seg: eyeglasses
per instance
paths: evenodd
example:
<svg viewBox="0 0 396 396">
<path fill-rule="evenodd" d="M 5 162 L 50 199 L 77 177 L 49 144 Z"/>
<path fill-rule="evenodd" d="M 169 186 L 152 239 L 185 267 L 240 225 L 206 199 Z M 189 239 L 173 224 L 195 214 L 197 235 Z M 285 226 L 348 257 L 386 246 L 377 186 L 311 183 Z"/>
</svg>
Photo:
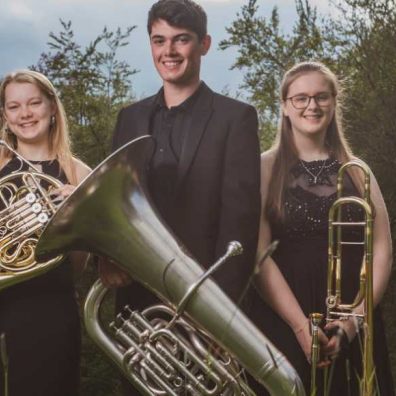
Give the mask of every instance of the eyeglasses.
<svg viewBox="0 0 396 396">
<path fill-rule="evenodd" d="M 327 107 L 331 105 L 334 96 L 332 93 L 328 92 L 324 92 L 319 94 L 311 96 L 307 95 L 300 94 L 290 97 L 286 98 L 286 100 L 290 100 L 291 103 L 295 109 L 304 109 L 308 107 L 310 103 L 311 99 L 314 99 L 316 103 L 319 107 Z"/>
</svg>

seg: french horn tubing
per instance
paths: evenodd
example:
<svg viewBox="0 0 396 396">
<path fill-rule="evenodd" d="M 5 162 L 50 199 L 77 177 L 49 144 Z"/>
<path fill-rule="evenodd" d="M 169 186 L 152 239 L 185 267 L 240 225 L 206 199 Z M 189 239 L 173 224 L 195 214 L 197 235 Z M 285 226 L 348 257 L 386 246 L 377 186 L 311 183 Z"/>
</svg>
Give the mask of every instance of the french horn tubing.
<svg viewBox="0 0 396 396">
<path fill-rule="evenodd" d="M 0 236 L 0 290 L 25 280 L 32 278 L 45 272 L 52 268 L 61 261 L 62 255 L 43 262 L 37 262 L 34 255 L 37 242 L 42 230 L 57 210 L 57 205 L 50 196 L 51 190 L 58 188 L 62 185 L 58 180 L 41 172 L 30 162 L 24 158 L 4 141 L 0 139 L 0 145 L 11 152 L 24 164 L 28 164 L 29 170 L 25 171 L 16 171 L 0 179 Z"/>
</svg>

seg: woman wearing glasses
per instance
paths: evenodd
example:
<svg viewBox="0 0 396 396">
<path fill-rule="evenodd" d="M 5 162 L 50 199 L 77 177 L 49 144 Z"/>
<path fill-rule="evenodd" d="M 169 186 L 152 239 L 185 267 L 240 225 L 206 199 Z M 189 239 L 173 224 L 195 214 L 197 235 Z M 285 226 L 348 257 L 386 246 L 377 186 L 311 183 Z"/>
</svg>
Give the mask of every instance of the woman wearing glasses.
<svg viewBox="0 0 396 396">
<path fill-rule="evenodd" d="M 254 316 L 256 323 L 285 355 L 301 376 L 308 395 L 310 391 L 310 374 L 311 342 L 309 314 L 315 312 L 326 313 L 325 301 L 327 290 L 327 232 L 329 208 L 335 199 L 337 173 L 341 165 L 354 157 L 343 135 L 340 123 L 339 84 L 335 75 L 321 63 L 303 62 L 293 67 L 285 74 L 281 87 L 281 122 L 276 142 L 273 147 L 262 155 L 262 213 L 258 259 L 272 240 L 280 240 L 279 245 L 272 257 L 261 263 L 257 282 L 258 288 L 267 305 L 257 306 Z M 334 366 L 329 395 L 359 395 L 359 374 L 361 370 L 361 357 L 356 322 L 352 319 L 328 325 L 318 333 L 322 351 L 319 367 Z M 374 235 L 374 304 L 378 304 L 385 290 L 391 271 L 391 241 L 387 211 L 377 183 L 372 176 L 371 198 L 375 208 Z M 381 316 L 376 308 L 374 329 L 375 335 L 374 346 L 377 380 L 373 388 L 381 395 L 394 395 Z M 346 256 L 344 298 L 350 303 L 356 295 L 362 256 L 361 245 Z M 360 172 L 353 172 L 345 178 L 344 195 L 360 195 L 362 182 Z M 357 209 L 348 208 L 347 215 L 349 221 L 362 215 Z M 323 379 L 319 369 L 317 395 L 323 395 Z M 358 230 L 350 230 L 350 238 L 358 238 Z M 337 326 L 341 329 L 336 332 L 330 332 Z M 363 308 L 359 306 L 356 310 L 360 314 Z"/>
</svg>

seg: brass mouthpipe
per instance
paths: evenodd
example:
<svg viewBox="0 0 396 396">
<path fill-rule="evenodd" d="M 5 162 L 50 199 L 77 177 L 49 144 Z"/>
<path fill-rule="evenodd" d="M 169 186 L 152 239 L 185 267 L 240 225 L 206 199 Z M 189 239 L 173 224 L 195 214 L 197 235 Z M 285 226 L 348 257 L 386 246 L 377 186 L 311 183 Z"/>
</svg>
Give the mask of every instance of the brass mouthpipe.
<svg viewBox="0 0 396 396">
<path fill-rule="evenodd" d="M 312 337 L 311 352 L 311 384 L 310 395 L 315 395 L 317 390 L 316 377 L 317 372 L 317 368 L 320 358 L 319 330 L 319 327 L 323 319 L 324 314 L 318 313 L 311 313 L 310 316 L 311 333 Z"/>
</svg>

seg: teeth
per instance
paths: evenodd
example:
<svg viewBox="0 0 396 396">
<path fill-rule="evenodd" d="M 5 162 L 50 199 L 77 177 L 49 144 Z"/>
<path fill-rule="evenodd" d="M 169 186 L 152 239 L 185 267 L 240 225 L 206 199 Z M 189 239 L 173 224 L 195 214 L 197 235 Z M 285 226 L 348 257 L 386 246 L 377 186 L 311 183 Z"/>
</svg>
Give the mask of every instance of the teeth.
<svg viewBox="0 0 396 396">
<path fill-rule="evenodd" d="M 166 61 L 168 62 L 164 62 L 164 65 L 167 67 L 175 67 L 181 63 L 182 62 L 176 61 Z"/>
</svg>

